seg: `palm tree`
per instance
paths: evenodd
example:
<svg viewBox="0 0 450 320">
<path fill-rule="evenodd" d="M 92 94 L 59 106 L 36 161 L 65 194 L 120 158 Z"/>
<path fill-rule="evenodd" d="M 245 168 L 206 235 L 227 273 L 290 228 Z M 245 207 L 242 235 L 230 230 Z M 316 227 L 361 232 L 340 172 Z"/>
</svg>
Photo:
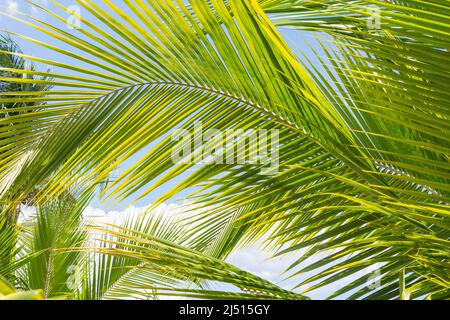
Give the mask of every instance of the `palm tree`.
<svg viewBox="0 0 450 320">
<path fill-rule="evenodd" d="M 285 290 L 259 277 L 239 269 L 229 264 L 192 249 L 192 239 L 186 238 L 186 226 L 178 216 L 173 214 L 167 209 L 156 212 L 130 212 L 119 225 L 111 225 L 83 219 L 82 214 L 94 194 L 92 190 L 72 190 L 38 207 L 36 217 L 28 217 L 25 223 L 0 229 L 1 245 L 15 248 L 14 256 L 5 261 L 5 256 L 0 255 L 0 283 L 0 301 L 2 292 L 8 300 L 16 297 L 50 299 L 87 299 L 92 300 L 129 298 L 144 299 L 165 296 L 179 296 L 203 298 L 303 299 L 301 295 Z M 218 283 L 227 283 L 233 286 L 233 290 L 218 290 Z M 15 233 L 16 237 L 10 237 L 11 233 Z M 5 284 L 3 292 L 1 280 Z"/>
<path fill-rule="evenodd" d="M 354 280 L 329 296 L 374 299 L 390 299 L 404 296 L 440 299 L 450 297 L 449 239 L 450 235 L 449 184 L 449 65 L 450 11 L 447 0 L 426 1 L 242 0 L 141 1 L 124 1 L 122 8 L 107 0 L 100 5 L 89 0 L 77 2 L 90 17 L 77 16 L 83 26 L 70 34 L 63 25 L 32 17 L 10 17 L 58 41 L 59 46 L 14 33 L 9 33 L 70 58 L 72 63 L 17 54 L 13 55 L 60 68 L 61 72 L 44 73 L 30 70 L 32 75 L 53 77 L 39 82 L 55 86 L 59 89 L 37 94 L 3 92 L 1 102 L 46 102 L 45 108 L 31 114 L 0 119 L 2 135 L 7 125 L 24 144 L 0 143 L 9 151 L 1 154 L 0 183 L 8 183 L 8 193 L 23 198 L 35 186 L 48 180 L 38 196 L 42 203 L 61 194 L 71 185 L 102 181 L 115 167 L 140 151 L 146 154 L 107 187 L 103 194 L 113 204 L 131 196 L 139 199 L 176 178 L 190 176 L 161 196 L 157 204 L 195 186 L 192 198 L 197 208 L 209 208 L 193 218 L 187 235 L 194 239 L 192 248 L 215 259 L 224 259 L 234 250 L 244 244 L 261 240 L 278 255 L 295 252 L 299 259 L 289 268 L 293 277 L 310 272 L 315 274 L 298 284 L 305 293 L 352 275 Z M 261 175 L 261 164 L 219 164 L 198 166 L 173 162 L 170 156 L 175 144 L 169 133 L 180 128 L 191 131 L 199 121 L 208 129 L 279 129 L 279 173 L 271 175 Z M 285 28 L 298 30 L 305 36 L 305 48 L 290 47 L 280 31 Z M 367 277 L 359 275 L 360 270 L 378 264 L 381 285 L 374 289 L 364 286 Z M 65 23 L 65 6 L 53 0 L 56 10 L 40 7 L 43 13 Z M 12 76 L 5 81 L 21 83 L 38 82 Z M 308 263 L 308 258 L 324 253 L 325 258 Z M 306 53 L 306 46 L 313 53 L 314 59 Z M 37 107 L 29 106 L 23 110 L 32 111 Z"/>
<path fill-rule="evenodd" d="M 49 80 L 45 77 L 35 77 L 32 72 L 37 70 L 36 65 L 20 56 L 12 55 L 10 53 L 23 54 L 17 43 L 11 37 L 4 35 L 0 35 L 0 64 L 1 68 L 0 75 L 2 79 L 0 82 L 0 92 L 4 93 L 9 92 L 43 92 L 50 90 L 51 86 L 44 83 L 40 83 L 41 80 Z M 26 107 L 35 104 L 32 102 L 10 101 L 0 103 L 0 106 L 2 112 L 0 116 L 2 118 L 10 116 L 14 116 L 22 114 L 28 111 Z M 14 78 L 27 79 L 30 81 L 24 82 L 15 82 L 4 79 Z"/>
</svg>

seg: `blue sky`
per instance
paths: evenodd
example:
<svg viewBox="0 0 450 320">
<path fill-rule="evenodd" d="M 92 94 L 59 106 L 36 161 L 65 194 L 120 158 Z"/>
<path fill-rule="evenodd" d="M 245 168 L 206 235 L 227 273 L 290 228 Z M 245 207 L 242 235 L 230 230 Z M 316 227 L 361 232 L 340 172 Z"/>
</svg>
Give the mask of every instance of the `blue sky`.
<svg viewBox="0 0 450 320">
<path fill-rule="evenodd" d="M 295 256 L 285 256 L 281 258 L 274 259 L 270 259 L 270 253 L 262 253 L 258 246 L 254 246 L 238 251 L 232 255 L 229 261 L 242 268 L 275 282 L 279 282 L 280 275 L 294 260 Z M 58 46 L 64 49 L 72 50 L 71 48 L 56 42 L 45 35 L 23 24 L 4 16 L 0 16 L 0 29 L 13 31 L 17 33 L 25 35 L 31 38 Z M 62 25 L 54 19 L 49 18 L 41 13 L 34 7 L 23 0 L 0 0 L 1 11 L 13 14 L 13 10 L 18 10 L 39 19 L 45 19 L 46 22 L 59 25 Z M 19 44 L 25 54 L 40 57 L 48 58 L 66 63 L 71 63 L 71 60 L 65 56 L 58 54 L 17 37 L 13 37 Z M 282 34 L 294 50 L 301 50 L 314 61 L 315 59 L 311 54 L 301 37 L 299 33 L 293 31 L 281 30 Z M 121 203 L 113 209 L 107 208 L 101 203 L 98 200 L 91 204 L 89 210 L 103 212 L 111 210 L 120 211 L 124 211 L 131 201 L 128 200 Z M 172 186 L 168 185 L 163 188 L 138 201 L 134 206 L 139 207 L 144 207 L 150 204 L 162 193 Z M 315 298 L 323 298 L 327 293 L 331 292 L 340 285 L 336 284 L 329 288 L 325 288 L 310 295 Z M 123 164 L 119 170 L 125 169 L 135 162 L 145 150 L 143 150 Z M 55 9 L 50 0 L 35 0 L 35 2 L 51 10 Z M 286 287 L 292 287 L 299 279 L 282 282 L 281 284 Z M 66 0 L 62 0 L 61 3 L 66 6 L 75 5 L 74 1 Z M 313 43 L 310 33 L 305 33 L 304 36 Z M 81 11 L 81 14 L 88 19 L 88 13 Z M 113 1 L 119 5 L 122 1 Z M 45 70 L 46 67 L 41 65 L 40 68 Z M 65 28 L 66 32 L 71 32 L 69 29 Z M 177 184 L 176 179 L 171 183 Z M 59 70 L 53 68 L 54 72 Z M 99 0 L 95 2 L 100 4 Z"/>
</svg>

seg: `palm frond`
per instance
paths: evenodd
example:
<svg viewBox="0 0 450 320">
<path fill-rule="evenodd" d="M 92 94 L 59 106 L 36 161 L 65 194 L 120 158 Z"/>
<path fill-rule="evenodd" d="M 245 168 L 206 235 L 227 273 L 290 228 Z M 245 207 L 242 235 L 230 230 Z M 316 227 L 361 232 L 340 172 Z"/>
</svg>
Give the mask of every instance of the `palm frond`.
<svg viewBox="0 0 450 320">
<path fill-rule="evenodd" d="M 82 298 L 109 299 L 130 297 L 137 298 L 157 298 L 165 296 L 194 297 L 208 299 L 226 298 L 253 299 L 306 299 L 306 297 L 283 289 L 257 276 L 239 269 L 227 263 L 196 250 L 190 249 L 190 240 L 186 239 L 185 230 L 186 226 L 175 216 L 168 216 L 167 212 L 156 214 L 152 212 L 144 212 L 144 214 L 128 218 L 123 225 L 110 225 L 106 228 L 101 226 L 93 228 L 104 235 L 100 237 L 101 246 L 97 245 L 93 249 L 98 255 L 92 259 L 92 264 L 95 271 L 87 278 L 87 282 L 82 288 Z M 209 286 L 216 286 L 221 284 L 233 285 L 234 289 L 210 290 Z"/>
<path fill-rule="evenodd" d="M 71 64 L 14 53 L 8 54 L 58 67 L 65 72 L 55 73 L 26 72 L 31 75 L 52 77 L 41 81 L 11 77 L 3 80 L 13 83 L 35 83 L 58 86 L 58 90 L 36 93 L 2 93 L 1 103 L 31 103 L 22 110 L 37 110 L 36 104 L 46 103 L 44 110 L 0 119 L 0 135 L 7 136 L 12 129 L 15 138 L 0 140 L 0 180 L 8 181 L 8 193 L 19 199 L 49 178 L 40 195 L 42 201 L 56 196 L 74 183 L 103 180 L 118 165 L 140 152 L 145 154 L 104 190 L 108 201 L 117 203 L 131 196 L 143 197 L 192 169 L 193 173 L 160 198 L 156 205 L 193 186 L 194 207 L 208 210 L 194 217 L 188 235 L 194 239 L 192 248 L 179 247 L 155 237 L 121 228 L 108 232 L 119 239 L 129 239 L 124 249 L 108 252 L 120 257 L 137 259 L 159 269 L 158 259 L 172 266 L 178 275 L 186 276 L 186 266 L 192 269 L 190 275 L 204 279 L 229 282 L 253 290 L 279 290 L 247 274 L 241 278 L 239 271 L 215 259 L 225 257 L 240 244 L 268 237 L 267 243 L 280 253 L 303 252 L 291 268 L 293 277 L 313 270 L 317 273 L 298 285 L 309 285 L 309 291 L 350 275 L 357 278 L 332 295 L 350 294 L 352 298 L 398 298 L 400 285 L 406 287 L 413 298 L 431 295 L 439 298 L 448 297 L 449 191 L 448 68 L 447 64 L 449 29 L 446 1 L 310 1 L 270 0 L 190 1 L 188 6 L 182 1 L 125 1 L 128 12 L 107 0 L 100 6 L 89 0 L 76 2 L 93 16 L 89 19 L 79 17 L 84 27 L 73 34 L 66 32 L 62 26 L 25 15 L 9 16 L 64 45 L 58 46 L 10 32 L 16 36 L 63 55 L 77 63 Z M 175 144 L 169 135 L 177 129 L 193 130 L 199 121 L 208 129 L 280 129 L 280 173 L 271 176 L 261 175 L 261 165 L 208 165 L 197 168 L 191 163 L 173 163 L 171 153 Z M 311 49 L 320 65 L 288 46 L 276 26 L 316 32 L 318 46 Z M 383 286 L 373 290 L 364 286 L 365 278 L 357 275 L 363 268 L 379 263 Z M 381 30 L 369 30 L 368 19 L 373 19 L 373 5 L 382 12 Z M 42 12 L 64 23 L 62 14 L 41 7 Z M 308 265 L 307 258 L 326 252 L 327 258 Z M 116 239 L 110 243 L 114 246 L 124 244 Z M 11 179 L 10 174 L 13 169 L 19 172 Z M 52 1 L 60 9 L 66 9 L 56 1 Z"/>
</svg>

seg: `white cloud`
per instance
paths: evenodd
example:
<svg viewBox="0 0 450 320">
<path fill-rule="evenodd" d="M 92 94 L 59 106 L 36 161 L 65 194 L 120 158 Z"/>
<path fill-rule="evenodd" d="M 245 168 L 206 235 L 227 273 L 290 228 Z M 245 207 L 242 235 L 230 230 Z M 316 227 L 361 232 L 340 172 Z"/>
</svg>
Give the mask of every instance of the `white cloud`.
<svg viewBox="0 0 450 320">
<path fill-rule="evenodd" d="M 107 214 L 106 213 L 104 210 L 92 207 L 93 206 L 88 206 L 83 213 L 83 216 L 86 218 L 98 218 L 103 217 Z"/>
<path fill-rule="evenodd" d="M 6 5 L 7 12 L 12 15 L 16 14 L 16 12 L 19 8 L 19 6 L 17 2 L 13 0 L 7 0 Z"/>
<path fill-rule="evenodd" d="M 125 219 L 129 218 L 133 218 L 143 214 L 148 210 L 150 206 L 141 207 L 137 207 L 131 206 L 126 209 L 122 211 L 109 211 L 107 212 L 101 209 L 95 208 L 91 206 L 88 206 L 83 213 L 84 218 L 91 220 L 98 223 L 121 224 Z M 174 204 L 170 204 L 162 203 L 156 207 L 156 208 L 153 212 L 154 215 L 175 215 L 181 212 L 184 207 L 182 205 Z"/>
<path fill-rule="evenodd" d="M 296 260 L 302 256 L 305 251 L 301 250 L 291 253 L 286 254 L 281 256 L 273 257 L 274 253 L 263 249 L 261 243 L 241 249 L 233 253 L 227 261 L 232 264 L 244 270 L 257 275 L 274 283 L 283 288 L 294 291 L 299 293 L 307 289 L 310 285 L 303 286 L 299 288 L 293 289 L 300 283 L 314 274 L 323 271 L 326 267 L 320 268 L 315 271 L 299 275 L 289 279 L 289 276 L 304 267 L 318 261 L 328 256 L 331 252 L 325 252 L 314 255 L 291 270 L 287 272 L 286 271 Z M 350 276 L 341 279 L 329 285 L 321 287 L 306 294 L 309 297 L 315 299 L 324 299 L 351 282 L 363 276 L 369 276 L 374 268 L 366 268 Z"/>
</svg>

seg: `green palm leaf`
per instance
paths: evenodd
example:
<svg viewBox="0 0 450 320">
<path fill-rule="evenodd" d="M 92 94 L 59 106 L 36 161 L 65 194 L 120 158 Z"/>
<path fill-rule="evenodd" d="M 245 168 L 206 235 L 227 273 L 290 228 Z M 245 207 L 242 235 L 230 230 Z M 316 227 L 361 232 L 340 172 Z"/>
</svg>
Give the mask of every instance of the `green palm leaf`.
<svg viewBox="0 0 450 320">
<path fill-rule="evenodd" d="M 193 217 L 189 234 L 194 239 L 192 248 L 203 253 L 176 250 L 179 262 L 192 254 L 212 272 L 219 262 L 211 259 L 224 258 L 237 246 L 263 238 L 280 254 L 305 251 L 291 267 L 291 277 L 310 271 L 317 273 L 298 285 L 309 285 L 308 291 L 350 276 L 357 278 L 333 295 L 350 294 L 352 298 L 399 298 L 400 273 L 404 272 L 402 284 L 414 298 L 430 295 L 439 298 L 448 298 L 449 183 L 448 94 L 446 89 L 449 25 L 444 1 L 296 1 L 272 0 L 192 1 L 187 5 L 181 1 L 125 1 L 127 12 L 106 0 L 102 6 L 86 1 L 77 1 L 93 18 L 79 17 L 84 27 L 71 35 L 61 27 L 30 16 L 11 17 L 65 45 L 60 47 L 16 34 L 12 34 L 75 60 L 74 65 L 14 53 L 10 54 L 61 68 L 60 74 L 29 71 L 30 75 L 52 77 L 41 81 L 11 77 L 1 80 L 13 83 L 35 83 L 58 86 L 58 90 L 38 94 L 4 92 L 0 98 L 1 103 L 28 103 L 24 110 L 37 112 L 0 119 L 0 135 L 7 136 L 11 129 L 24 144 L 14 143 L 13 139 L 0 140 L 1 181 L 6 181 L 4 197 L 24 198 L 31 189 L 49 179 L 40 195 L 41 202 L 55 197 L 71 184 L 102 181 L 119 164 L 144 151 L 143 157 L 122 174 L 105 191 L 106 199 L 114 204 L 130 196 L 143 197 L 194 168 L 193 173 L 161 198 L 155 205 L 191 187 L 199 187 L 192 196 L 195 208 L 209 209 Z M 207 165 L 197 169 L 191 164 L 174 164 L 170 156 L 174 146 L 170 133 L 179 128 L 191 130 L 200 120 L 207 129 L 280 129 L 280 166 L 278 175 L 263 176 L 259 165 Z M 116 255 L 154 263 L 155 249 L 145 247 L 150 244 L 162 250 L 167 244 L 139 233 L 131 237 L 133 243 Z M 311 50 L 319 63 L 289 47 L 276 26 L 312 32 L 318 39 Z M 380 275 L 383 285 L 375 290 L 368 289 L 357 272 L 377 263 L 381 264 Z M 373 18 L 373 5 L 382 11 L 382 31 L 369 30 L 367 20 Z M 309 258 L 322 253 L 328 256 L 320 262 L 299 266 Z M 63 15 L 41 7 L 43 12 L 64 23 Z M 183 275 L 183 265 L 166 257 L 178 274 Z M 113 236 L 126 237 L 122 229 Z M 199 279 L 207 275 L 197 270 Z M 45 109 L 36 107 L 46 102 Z"/>
</svg>

